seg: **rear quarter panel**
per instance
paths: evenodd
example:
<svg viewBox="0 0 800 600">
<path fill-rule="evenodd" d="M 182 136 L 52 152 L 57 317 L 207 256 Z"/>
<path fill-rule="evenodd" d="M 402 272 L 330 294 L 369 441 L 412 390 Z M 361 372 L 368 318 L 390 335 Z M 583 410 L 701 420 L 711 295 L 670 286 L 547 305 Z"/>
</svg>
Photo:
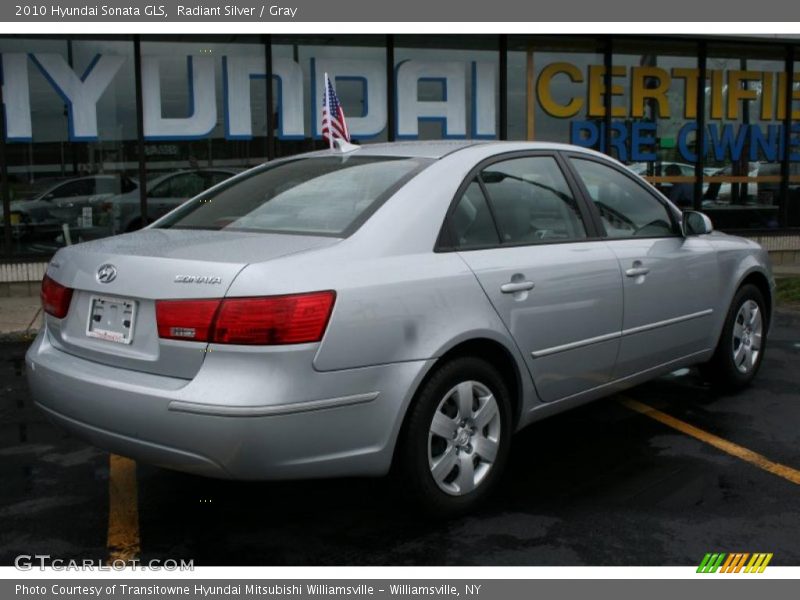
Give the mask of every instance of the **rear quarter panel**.
<svg viewBox="0 0 800 600">
<path fill-rule="evenodd" d="M 425 361 L 439 357 L 461 342 L 478 338 L 487 338 L 502 344 L 514 359 L 523 385 L 522 395 L 526 402 L 537 401 L 530 376 L 515 343 L 483 292 L 473 273 L 456 253 L 434 252 L 436 240 L 453 196 L 469 171 L 489 150 L 483 148 L 479 156 L 467 156 L 467 151 L 456 153 L 452 159 L 437 161 L 420 173 L 376 211 L 352 236 L 328 248 L 248 266 L 237 277 L 228 292 L 230 296 L 281 294 L 331 289 L 336 291 L 337 297 L 330 323 L 314 360 L 314 368 L 319 371 L 333 371 L 409 361 Z"/>
<path fill-rule="evenodd" d="M 236 279 L 229 292 L 232 296 L 290 293 L 331 289 L 336 291 L 337 297 L 327 330 L 314 360 L 314 368 L 320 371 L 330 371 L 433 358 L 441 355 L 458 342 L 477 337 L 489 338 L 501 343 L 516 354 L 516 348 L 507 331 L 485 296 L 472 272 L 455 253 L 428 253 L 368 258 L 348 257 L 347 241 L 325 251 L 247 267 Z"/>
</svg>

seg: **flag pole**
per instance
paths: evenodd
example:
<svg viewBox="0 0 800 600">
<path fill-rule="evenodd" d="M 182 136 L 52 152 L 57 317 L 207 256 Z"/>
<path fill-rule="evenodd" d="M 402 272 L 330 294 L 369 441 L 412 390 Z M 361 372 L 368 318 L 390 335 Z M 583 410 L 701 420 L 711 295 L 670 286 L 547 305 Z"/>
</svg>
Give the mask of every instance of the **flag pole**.
<svg viewBox="0 0 800 600">
<path fill-rule="evenodd" d="M 325 81 L 324 80 L 325 90 L 325 96 L 326 116 L 328 123 L 328 134 L 329 148 L 332 149 L 334 148 L 333 138 L 333 134 L 331 118 L 331 108 L 329 91 L 330 87 L 329 77 L 326 71 L 324 75 Z M 323 126 L 324 128 L 324 121 Z"/>
</svg>

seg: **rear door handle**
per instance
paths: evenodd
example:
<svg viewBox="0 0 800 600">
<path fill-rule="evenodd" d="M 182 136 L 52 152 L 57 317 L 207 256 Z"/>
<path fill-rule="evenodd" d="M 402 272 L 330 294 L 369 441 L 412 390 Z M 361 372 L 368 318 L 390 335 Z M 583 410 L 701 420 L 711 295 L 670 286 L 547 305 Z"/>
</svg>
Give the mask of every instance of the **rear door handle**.
<svg viewBox="0 0 800 600">
<path fill-rule="evenodd" d="M 646 275 L 649 273 L 649 268 L 643 266 L 642 262 L 638 260 L 633 262 L 632 267 L 625 271 L 626 276 L 631 277 L 636 277 Z"/>
<path fill-rule="evenodd" d="M 534 288 L 535 284 L 530 281 L 520 281 L 514 282 L 506 283 L 500 286 L 501 292 L 507 294 L 525 291 L 528 291 Z"/>
</svg>

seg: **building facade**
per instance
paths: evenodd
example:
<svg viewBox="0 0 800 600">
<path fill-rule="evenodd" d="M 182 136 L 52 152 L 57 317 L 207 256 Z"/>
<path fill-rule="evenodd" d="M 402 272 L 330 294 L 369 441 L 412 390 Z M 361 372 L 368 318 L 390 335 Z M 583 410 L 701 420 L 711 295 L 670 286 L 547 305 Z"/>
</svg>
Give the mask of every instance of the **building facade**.
<svg viewBox="0 0 800 600">
<path fill-rule="evenodd" d="M 325 72 L 335 83 L 355 143 L 415 139 L 462 138 L 559 141 L 588 146 L 610 154 L 650 180 L 679 205 L 706 211 L 719 229 L 751 235 L 790 259 L 800 252 L 800 82 L 798 39 L 749 37 L 393 35 L 303 36 L 0 36 L 4 118 L 0 138 L 0 169 L 2 177 L 2 263 L 45 262 L 59 246 L 137 229 L 187 198 L 247 167 L 275 158 L 321 147 L 321 100 Z"/>
</svg>

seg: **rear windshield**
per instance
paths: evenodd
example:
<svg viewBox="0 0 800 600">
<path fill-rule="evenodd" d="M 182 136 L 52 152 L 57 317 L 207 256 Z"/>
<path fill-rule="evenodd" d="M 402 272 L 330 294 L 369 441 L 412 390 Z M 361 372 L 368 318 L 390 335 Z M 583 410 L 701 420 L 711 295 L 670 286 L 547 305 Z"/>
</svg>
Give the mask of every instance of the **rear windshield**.
<svg viewBox="0 0 800 600">
<path fill-rule="evenodd" d="M 385 157 L 361 157 L 341 156 L 297 159 L 266 166 L 224 187 L 196 197 L 158 223 L 157 228 L 203 229 L 235 231 L 249 231 L 338 236 L 345 236 L 365 221 L 389 196 L 431 161 L 421 159 Z"/>
</svg>

